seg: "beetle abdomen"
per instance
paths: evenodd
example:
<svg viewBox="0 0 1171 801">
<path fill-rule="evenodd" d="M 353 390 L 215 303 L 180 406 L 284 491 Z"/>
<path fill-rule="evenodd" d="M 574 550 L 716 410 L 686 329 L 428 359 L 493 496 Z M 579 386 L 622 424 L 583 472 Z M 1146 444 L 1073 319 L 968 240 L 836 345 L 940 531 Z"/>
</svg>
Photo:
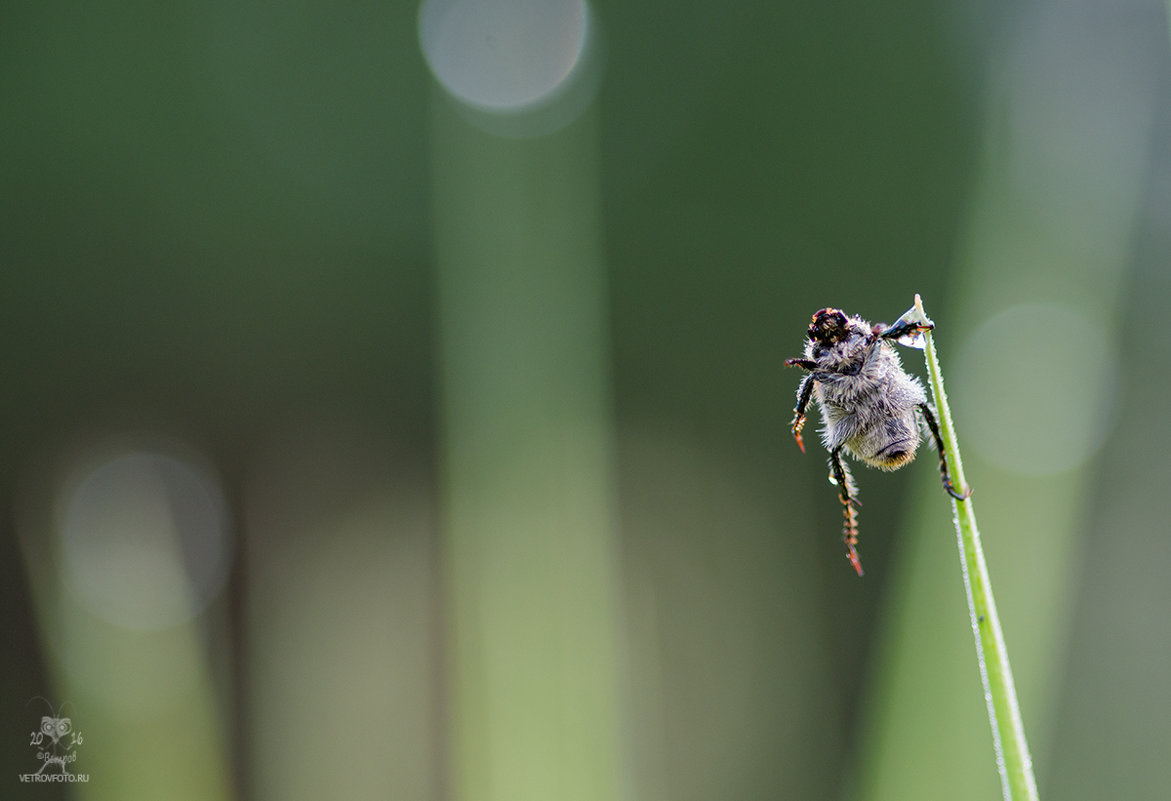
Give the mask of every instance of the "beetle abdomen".
<svg viewBox="0 0 1171 801">
<path fill-rule="evenodd" d="M 914 459 L 920 443 L 920 434 L 917 421 L 913 413 L 880 421 L 877 425 L 864 429 L 850 439 L 847 446 L 855 457 L 872 466 L 888 471 L 897 470 Z"/>
</svg>

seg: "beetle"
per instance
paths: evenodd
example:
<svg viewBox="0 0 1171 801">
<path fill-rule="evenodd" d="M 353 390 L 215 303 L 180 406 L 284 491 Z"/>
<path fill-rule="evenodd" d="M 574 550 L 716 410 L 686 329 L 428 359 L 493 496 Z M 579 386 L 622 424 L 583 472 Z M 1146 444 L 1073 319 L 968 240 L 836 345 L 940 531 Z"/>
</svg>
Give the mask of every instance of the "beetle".
<svg viewBox="0 0 1171 801">
<path fill-rule="evenodd" d="M 829 306 L 815 312 L 807 331 L 803 358 L 786 359 L 784 365 L 797 367 L 807 372 L 799 385 L 791 428 L 800 450 L 805 451 L 802 433 L 810 398 L 817 402 L 823 424 L 820 436 L 830 456 L 830 481 L 837 485 L 845 519 L 843 532 L 849 561 L 860 577 L 863 573 L 858 553 L 857 488 L 849 469 L 842 459 L 843 452 L 868 465 L 887 471 L 897 470 L 913 460 L 924 434 L 930 432 L 936 447 L 944 490 L 956 500 L 966 500 L 972 490 L 958 491 L 952 483 L 937 421 L 920 380 L 905 371 L 891 341 L 918 346 L 922 333 L 933 329 L 933 323 L 918 321 L 910 311 L 893 325 L 873 324 Z"/>
</svg>

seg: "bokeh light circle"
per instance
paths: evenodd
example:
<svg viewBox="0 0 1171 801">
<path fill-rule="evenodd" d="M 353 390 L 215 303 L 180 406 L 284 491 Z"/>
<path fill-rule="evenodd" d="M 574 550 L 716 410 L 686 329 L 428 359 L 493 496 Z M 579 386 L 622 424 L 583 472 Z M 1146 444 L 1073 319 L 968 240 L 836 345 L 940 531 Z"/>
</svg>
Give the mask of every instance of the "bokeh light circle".
<svg viewBox="0 0 1171 801">
<path fill-rule="evenodd" d="M 586 53 L 590 25 L 589 10 L 584 0 L 424 0 L 419 15 L 419 37 L 423 53 L 435 78 L 451 96 L 475 108 L 504 113 L 521 111 L 548 100 L 567 84 Z"/>
<path fill-rule="evenodd" d="M 76 481 L 66 482 L 58 495 L 57 529 L 63 560 L 62 577 L 71 593 L 93 614 L 116 625 L 138 630 L 156 630 L 178 624 L 196 615 L 217 595 L 224 583 L 230 563 L 230 527 L 226 504 L 216 481 L 195 463 L 169 454 L 147 450 L 126 450 L 78 464 Z"/>
<path fill-rule="evenodd" d="M 1043 302 L 1013 306 L 981 323 L 958 353 L 957 368 L 949 379 L 948 395 L 955 409 L 964 448 L 976 450 L 982 458 L 1004 470 L 1021 475 L 1048 475 L 1076 468 L 1093 455 L 1112 426 L 1117 372 L 1110 333 L 1101 323 L 1062 304 Z"/>
</svg>

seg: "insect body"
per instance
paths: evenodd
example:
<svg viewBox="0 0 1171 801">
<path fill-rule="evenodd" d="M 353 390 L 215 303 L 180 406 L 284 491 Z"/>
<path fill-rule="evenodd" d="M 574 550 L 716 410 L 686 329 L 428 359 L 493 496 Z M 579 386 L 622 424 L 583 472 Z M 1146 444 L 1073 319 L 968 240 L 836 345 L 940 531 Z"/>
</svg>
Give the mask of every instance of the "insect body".
<svg viewBox="0 0 1171 801">
<path fill-rule="evenodd" d="M 791 431 L 803 453 L 802 431 L 810 398 L 816 398 L 823 422 L 822 440 L 830 456 L 831 481 L 837 485 L 845 519 L 844 532 L 848 558 L 859 576 L 863 572 L 857 552 L 857 490 L 847 465 L 841 459 L 842 452 L 882 470 L 896 470 L 914 459 L 926 424 L 937 448 L 944 489 L 955 499 L 965 500 L 971 492 L 959 493 L 952 484 L 944 456 L 944 446 L 923 386 L 904 370 L 890 340 L 907 341 L 934 326 L 903 317 L 892 326 L 870 324 L 838 309 L 826 308 L 816 312 L 807 333 L 804 358 L 786 359 L 785 365 L 798 367 L 808 372 L 799 386 Z"/>
</svg>

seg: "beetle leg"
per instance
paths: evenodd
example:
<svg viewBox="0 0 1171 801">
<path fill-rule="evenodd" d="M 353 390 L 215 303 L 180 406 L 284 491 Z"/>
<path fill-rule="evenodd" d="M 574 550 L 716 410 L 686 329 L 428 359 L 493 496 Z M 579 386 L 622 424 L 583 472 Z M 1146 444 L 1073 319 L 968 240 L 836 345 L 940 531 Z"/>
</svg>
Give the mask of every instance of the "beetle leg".
<svg viewBox="0 0 1171 801">
<path fill-rule="evenodd" d="M 964 492 L 957 491 L 952 482 L 945 456 L 945 448 L 936 419 L 928 404 L 924 403 L 919 405 L 919 409 L 923 414 L 935 442 L 939 459 L 939 465 L 944 488 L 950 496 L 960 501 L 965 500 L 972 494 L 971 488 L 965 488 Z"/>
<path fill-rule="evenodd" d="M 797 393 L 797 404 L 794 410 L 794 415 L 791 425 L 792 432 L 799 447 L 804 454 L 805 450 L 801 433 L 806 421 L 806 412 L 815 382 L 813 375 L 806 375 L 799 386 Z"/>
<path fill-rule="evenodd" d="M 809 359 L 797 358 L 790 358 L 783 362 L 784 366 L 795 366 L 808 371 L 812 371 L 818 368 L 817 362 Z"/>
<path fill-rule="evenodd" d="M 839 446 L 832 451 L 830 460 L 833 478 L 839 489 L 839 498 L 843 506 L 844 522 L 843 534 L 847 550 L 847 557 L 858 575 L 862 577 L 863 571 L 856 548 L 858 540 L 857 508 L 859 504 L 855 496 L 857 491 L 853 484 L 853 479 L 848 469 L 842 461 L 840 454 L 843 447 Z"/>
<path fill-rule="evenodd" d="M 889 327 L 874 332 L 880 339 L 895 339 L 907 335 L 912 335 L 933 330 L 935 324 L 926 324 L 901 319 Z"/>
</svg>

